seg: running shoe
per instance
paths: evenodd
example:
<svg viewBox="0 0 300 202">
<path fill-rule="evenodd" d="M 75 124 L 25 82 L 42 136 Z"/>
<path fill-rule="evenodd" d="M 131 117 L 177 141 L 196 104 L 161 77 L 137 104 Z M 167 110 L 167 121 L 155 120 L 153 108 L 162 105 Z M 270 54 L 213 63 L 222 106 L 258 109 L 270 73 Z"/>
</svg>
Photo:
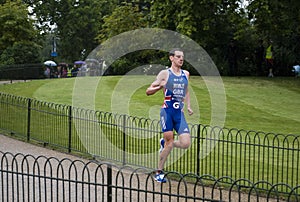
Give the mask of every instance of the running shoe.
<svg viewBox="0 0 300 202">
<path fill-rule="evenodd" d="M 166 180 L 164 173 L 162 172 L 159 173 L 155 175 L 155 180 L 160 183 L 166 183 L 167 182 L 167 178 Z"/>
<path fill-rule="evenodd" d="M 159 152 L 161 153 L 163 150 L 165 145 L 165 141 L 164 138 L 161 138 L 160 141 L 160 148 Z"/>
</svg>

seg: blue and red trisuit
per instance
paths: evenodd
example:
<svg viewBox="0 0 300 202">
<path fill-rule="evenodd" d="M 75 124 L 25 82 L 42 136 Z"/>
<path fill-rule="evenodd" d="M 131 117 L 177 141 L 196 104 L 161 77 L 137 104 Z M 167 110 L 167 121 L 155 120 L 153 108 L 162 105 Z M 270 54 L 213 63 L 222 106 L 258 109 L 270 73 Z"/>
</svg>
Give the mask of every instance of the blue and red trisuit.
<svg viewBox="0 0 300 202">
<path fill-rule="evenodd" d="M 163 132 L 171 131 L 175 130 L 179 135 L 185 133 L 190 133 L 187 123 L 185 119 L 183 109 L 184 105 L 184 101 L 186 94 L 188 86 L 188 79 L 186 75 L 182 69 L 180 75 L 174 74 L 170 68 L 168 69 L 169 77 L 166 84 L 164 88 L 164 103 L 160 111 L 160 121 Z"/>
</svg>

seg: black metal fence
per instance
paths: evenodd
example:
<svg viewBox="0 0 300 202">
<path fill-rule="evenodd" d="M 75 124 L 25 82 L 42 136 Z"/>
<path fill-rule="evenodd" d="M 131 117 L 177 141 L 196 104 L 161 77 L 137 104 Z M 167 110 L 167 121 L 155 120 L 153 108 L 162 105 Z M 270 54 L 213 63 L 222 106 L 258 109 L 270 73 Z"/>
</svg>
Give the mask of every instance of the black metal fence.
<svg viewBox="0 0 300 202">
<path fill-rule="evenodd" d="M 65 150 L 90 155 L 98 160 L 105 159 L 127 165 L 142 167 L 155 170 L 158 160 L 159 140 L 162 136 L 159 121 L 135 117 L 77 108 L 70 106 L 44 102 L 32 99 L 0 93 L 0 129 L 4 132 L 24 137 L 29 141 L 37 141 L 47 145 L 58 147 Z M 182 174 L 193 173 L 198 176 L 209 175 L 217 179 L 228 179 L 228 185 L 239 179 L 248 179 L 238 182 L 247 184 L 247 180 L 254 182 L 267 182 L 256 184 L 257 188 L 264 190 L 270 190 L 270 185 L 283 184 L 280 191 L 284 193 L 289 193 L 289 187 L 297 187 L 300 183 L 300 135 L 285 135 L 206 126 L 200 124 L 190 125 L 192 140 L 192 146 L 187 150 L 174 149 L 168 159 L 166 170 L 171 171 L 175 170 Z"/>
<path fill-rule="evenodd" d="M 14 65 L 0 66 L 0 80 L 22 80 L 37 79 L 44 78 L 44 65 L 40 63 L 36 64 L 26 64 Z"/>
<path fill-rule="evenodd" d="M 292 201 L 297 201 L 300 199 L 299 192 L 300 186 L 291 188 L 283 184 L 268 185 L 270 189 L 266 192 L 262 193 L 259 187 L 259 183 L 268 184 L 265 182 L 252 183 L 245 179 L 234 180 L 229 177 L 218 178 L 208 175 L 198 176 L 194 174 L 189 174 L 183 175 L 177 172 L 170 172 L 165 174 L 168 179 L 167 183 L 163 184 L 155 182 L 152 171 L 144 169 L 133 169 L 129 167 L 120 167 L 107 163 L 95 161 L 77 160 L 72 160 L 68 158 L 59 159 L 55 157 L 36 156 L 20 154 L 5 153 L 0 151 L 0 201 L 102 201 L 199 201 L 279 201 L 283 200 Z M 280 190 L 283 185 L 289 192 L 285 194 L 280 194 Z M 232 181 L 229 187 L 227 181 Z M 227 189 L 223 188 L 227 185 Z"/>
</svg>

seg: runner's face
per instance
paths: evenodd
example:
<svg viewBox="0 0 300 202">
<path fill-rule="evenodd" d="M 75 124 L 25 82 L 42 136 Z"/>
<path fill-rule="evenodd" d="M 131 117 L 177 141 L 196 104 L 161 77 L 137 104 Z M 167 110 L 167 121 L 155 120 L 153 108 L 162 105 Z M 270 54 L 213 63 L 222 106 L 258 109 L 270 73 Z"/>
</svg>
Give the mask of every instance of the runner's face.
<svg viewBox="0 0 300 202">
<path fill-rule="evenodd" d="M 174 56 L 170 56 L 170 59 L 172 63 L 172 65 L 175 65 L 177 67 L 181 67 L 183 65 L 184 59 L 184 55 L 182 51 L 175 51 L 175 52 Z"/>
</svg>

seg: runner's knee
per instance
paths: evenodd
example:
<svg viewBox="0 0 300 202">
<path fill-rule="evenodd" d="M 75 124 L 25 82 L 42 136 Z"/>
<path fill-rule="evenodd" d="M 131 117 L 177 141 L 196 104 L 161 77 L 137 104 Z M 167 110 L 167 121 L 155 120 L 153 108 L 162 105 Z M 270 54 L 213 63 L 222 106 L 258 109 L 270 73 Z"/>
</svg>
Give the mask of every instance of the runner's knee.
<svg viewBox="0 0 300 202">
<path fill-rule="evenodd" d="M 180 138 L 180 144 L 182 149 L 187 149 L 191 144 L 191 138 L 189 134 L 182 134 L 182 136 Z"/>
</svg>

